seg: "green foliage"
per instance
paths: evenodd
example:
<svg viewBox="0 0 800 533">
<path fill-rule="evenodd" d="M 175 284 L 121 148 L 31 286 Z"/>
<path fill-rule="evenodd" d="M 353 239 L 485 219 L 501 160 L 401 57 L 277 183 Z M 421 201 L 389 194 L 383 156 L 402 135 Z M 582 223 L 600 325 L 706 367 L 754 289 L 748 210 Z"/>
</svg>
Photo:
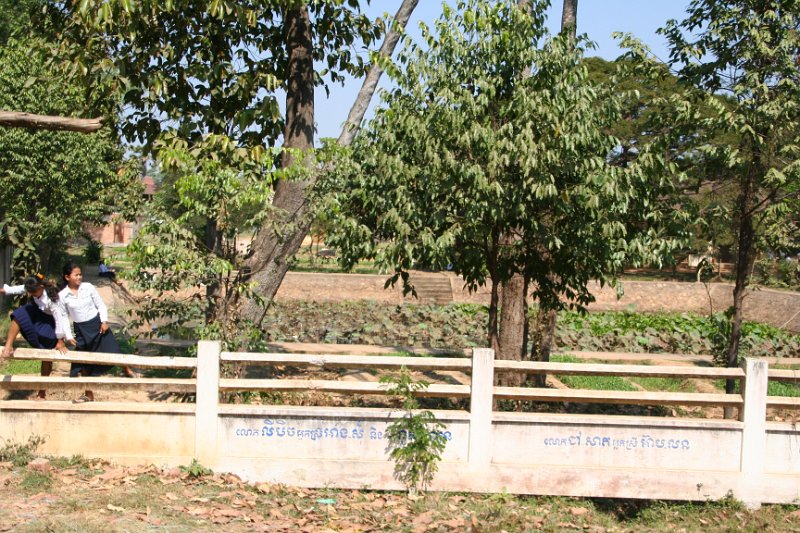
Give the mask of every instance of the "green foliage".
<svg viewBox="0 0 800 533">
<path fill-rule="evenodd" d="M 731 307 L 723 313 L 716 313 L 708 317 L 708 322 L 709 326 L 708 337 L 711 343 L 711 352 L 715 363 L 724 367 L 727 361 L 727 350 L 731 336 L 731 316 L 733 312 L 733 308 Z"/>
<path fill-rule="evenodd" d="M 591 83 L 583 63 L 582 48 L 564 36 L 549 38 L 545 29 L 543 4 L 533 3 L 529 15 L 510 0 L 495 2 L 469 0 L 445 9 L 433 28 L 423 27 L 424 47 L 410 42 L 400 55 L 394 73 L 396 88 L 384 95 L 383 105 L 350 153 L 337 153 L 335 169 L 320 186 L 333 192 L 326 200 L 326 209 L 338 217 L 327 242 L 335 245 L 346 268 L 367 257 L 384 271 L 393 272 L 391 283 L 402 280 L 408 292 L 407 271 L 413 268 L 443 269 L 450 263 L 473 290 L 489 282 L 496 283 L 522 272 L 530 279 L 535 295 L 544 306 L 559 306 L 564 298 L 579 306 L 593 300 L 586 286 L 591 279 L 612 283 L 624 264 L 655 261 L 677 244 L 660 233 L 668 218 L 682 213 L 657 202 L 672 186 L 664 180 L 651 180 L 651 176 L 672 172 L 660 155 L 652 153 L 640 163 L 623 167 L 611 165 L 607 158 L 619 142 L 607 132 L 619 118 L 620 98 L 615 88 Z"/>
<path fill-rule="evenodd" d="M 44 5 L 44 0 L 0 0 L 0 46 L 4 46 L 8 41 L 10 37 L 22 34 L 29 29 L 33 12 Z"/>
<path fill-rule="evenodd" d="M 25 443 L 16 443 L 12 441 L 6 441 L 0 449 L 0 462 L 9 462 L 18 467 L 25 466 L 36 458 L 36 451 L 45 441 L 44 437 L 36 435 L 31 435 Z"/>
<path fill-rule="evenodd" d="M 103 246 L 101 243 L 90 238 L 87 245 L 83 252 L 83 259 L 86 264 L 98 264 L 102 258 Z"/>
<path fill-rule="evenodd" d="M 213 471 L 205 467 L 199 462 L 195 459 L 192 459 L 192 461 L 189 465 L 180 467 L 181 472 L 187 474 L 189 478 L 195 479 L 199 478 L 213 474 Z"/>
<path fill-rule="evenodd" d="M 411 346 L 457 350 L 486 345 L 485 326 L 487 319 L 487 306 L 471 304 L 457 304 L 445 306 L 408 304 L 400 306 L 367 301 L 351 302 L 323 302 L 281 301 L 273 303 L 264 319 L 265 341 L 332 342 L 339 344 L 367 344 L 379 346 Z M 700 354 L 712 354 L 711 336 L 714 330 L 707 316 L 690 313 L 579 312 L 561 311 L 554 341 L 554 350 L 604 351 Z M 800 335 L 765 324 L 745 322 L 743 326 L 743 356 L 795 357 L 800 350 Z"/>
<path fill-rule="evenodd" d="M 53 482 L 53 475 L 49 472 L 42 472 L 35 470 L 29 470 L 24 473 L 20 486 L 20 487 L 25 493 L 30 494 L 40 493 L 49 490 Z"/>
<path fill-rule="evenodd" d="M 800 262 L 796 259 L 782 259 L 778 260 L 766 258 L 756 260 L 753 271 L 753 283 L 764 286 L 778 288 L 796 290 L 800 289 Z"/>
<path fill-rule="evenodd" d="M 91 135 L 70 132 L 30 131 L 19 128 L 0 128 L 0 187 L 4 191 L 0 203 L 0 240 L 15 245 L 15 264 L 17 268 L 29 272 L 41 269 L 40 260 L 47 262 L 51 253 L 64 248 L 66 240 L 83 234 L 85 223 L 100 224 L 114 211 L 130 219 L 137 208 L 141 193 L 138 175 L 123 163 L 123 151 L 108 129 Z M 12 39 L 0 48 L 0 109 L 69 116 L 86 112 L 86 97 L 78 86 L 62 80 L 58 70 L 45 66 L 45 60 L 33 50 L 44 43 L 34 36 L 24 41 Z"/>
<path fill-rule="evenodd" d="M 128 247 L 128 255 L 132 262 L 129 277 L 136 287 L 156 293 L 158 297 L 143 300 L 137 311 L 136 324 L 158 321 L 160 334 L 174 334 L 189 325 L 204 324 L 203 338 L 224 340 L 235 345 L 252 333 L 246 324 L 235 322 L 234 304 L 242 294 L 254 296 L 251 284 L 244 281 L 240 272 L 242 256 L 239 239 L 242 233 L 253 233 L 270 213 L 265 207 L 271 198 L 273 179 L 295 179 L 301 175 L 300 164 L 275 171 L 272 163 L 282 151 L 258 147 L 248 150 L 236 147 L 226 136 L 209 135 L 202 142 L 191 147 L 181 138 L 170 136 L 158 144 L 162 167 L 173 177 L 164 187 L 172 187 L 177 204 L 165 205 L 157 203 L 152 206 L 135 238 Z M 206 232 L 208 224 L 213 226 L 213 233 Z"/>
<path fill-rule="evenodd" d="M 400 398 L 403 403 L 404 416 L 393 420 L 387 427 L 390 455 L 395 464 L 394 474 L 396 478 L 404 483 L 410 494 L 415 494 L 419 490 L 423 490 L 430 484 L 438 468 L 438 463 L 446 446 L 446 438 L 442 430 L 446 427 L 438 421 L 430 410 L 419 410 L 419 404 L 414 395 L 429 385 L 425 380 L 415 380 L 406 367 L 402 367 L 398 375 L 381 376 L 380 382 L 390 384 L 389 393 Z"/>
<path fill-rule="evenodd" d="M 800 397 L 800 384 L 775 381 L 770 381 L 768 384 L 768 390 L 767 394 L 770 396 L 795 397 Z"/>
<path fill-rule="evenodd" d="M 579 389 L 598 390 L 621 391 L 633 391 L 637 390 L 627 379 L 617 376 L 591 376 L 569 375 L 561 375 L 557 378 L 570 388 Z M 551 356 L 551 361 L 555 362 L 572 363 L 580 363 L 581 361 L 574 356 L 562 355 Z"/>
<path fill-rule="evenodd" d="M 0 370 L 4 374 L 8 375 L 29 374 L 38 374 L 40 371 L 41 362 L 34 360 L 26 360 L 8 359 L 4 365 L 0 366 Z"/>
<path fill-rule="evenodd" d="M 284 122 L 279 103 L 280 90 L 286 88 L 289 56 L 284 25 L 286 3 L 176 0 L 165 2 L 131 2 L 127 0 L 84 0 L 80 2 L 51 2 L 53 19 L 64 25 L 59 57 L 75 65 L 74 74 L 84 79 L 95 95 L 122 94 L 121 104 L 127 111 L 127 118 L 120 126 L 126 137 L 151 146 L 165 130 L 172 130 L 191 145 L 200 142 L 206 134 L 227 135 L 236 146 L 250 148 L 260 145 L 273 146 L 283 132 Z M 362 57 L 352 52 L 352 47 L 361 44 L 368 46 L 382 34 L 383 27 L 362 14 L 360 2 L 333 0 L 302 3 L 310 12 L 314 59 L 323 65 L 314 77 L 317 85 L 342 82 L 347 74 L 360 77 L 367 67 Z"/>
<path fill-rule="evenodd" d="M 207 1 L 133 2 L 118 0 L 85 0 L 73 3 L 50 2 L 50 24 L 63 27 L 57 57 L 74 66 L 71 74 L 83 81 L 93 95 L 119 94 L 118 107 L 104 108 L 109 115 L 124 109 L 126 119 L 119 127 L 126 138 L 141 142 L 145 155 L 155 155 L 167 174 L 163 194 L 131 249 L 134 260 L 133 274 L 136 284 L 158 296 L 146 302 L 140 320 L 167 319 L 161 330 L 165 332 L 202 320 L 210 333 L 227 342 L 252 336 L 250 325 L 235 323 L 239 299 L 261 302 L 247 272 L 241 272 L 243 254 L 238 247 L 241 232 L 275 231 L 282 235 L 291 229 L 267 224 L 276 215 L 269 207 L 274 179 L 303 179 L 303 162 L 314 166 L 310 155 L 275 149 L 286 123 L 278 101 L 287 92 L 311 90 L 289 80 L 289 57 L 306 43 L 287 37 L 287 9 L 309 12 L 312 41 L 307 50 L 323 68 L 315 73 L 312 83 L 323 86 L 365 73 L 366 66 L 361 56 L 352 52 L 352 46 L 369 45 L 383 33 L 384 27 L 362 14 L 360 2 L 332 0 L 296 3 Z M 165 297 L 165 291 L 183 291 L 176 297 Z"/>
</svg>

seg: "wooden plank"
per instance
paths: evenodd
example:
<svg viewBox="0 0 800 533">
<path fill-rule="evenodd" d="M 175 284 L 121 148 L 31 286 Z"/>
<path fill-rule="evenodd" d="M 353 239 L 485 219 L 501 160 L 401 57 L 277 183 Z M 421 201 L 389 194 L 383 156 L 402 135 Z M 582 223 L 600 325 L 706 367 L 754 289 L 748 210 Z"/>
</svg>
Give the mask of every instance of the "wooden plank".
<svg viewBox="0 0 800 533">
<path fill-rule="evenodd" d="M 59 376 L 55 377 L 51 376 L 46 377 L 26 375 L 6 375 L 0 377 L 0 389 L 9 390 L 94 390 L 155 390 L 159 392 L 169 392 L 194 393 L 196 388 L 194 379 L 154 378 L 131 378 L 97 377 L 74 378 Z"/>
<path fill-rule="evenodd" d="M 118 354 L 71 351 L 66 354 L 62 354 L 56 350 L 49 350 L 26 348 L 17 348 L 13 354 L 13 359 L 73 362 L 104 364 L 119 366 L 129 366 L 139 368 L 193 369 L 197 366 L 196 358 L 180 357 L 140 356 L 128 354 Z"/>
<path fill-rule="evenodd" d="M 529 361 L 504 361 L 496 360 L 494 365 L 495 371 L 512 371 L 530 374 L 589 375 L 596 376 L 662 377 L 708 379 L 723 379 L 728 378 L 739 379 L 745 377 L 742 368 L 701 367 L 632 365 L 573 363 L 537 362 Z"/>
<path fill-rule="evenodd" d="M 796 409 L 800 409 L 800 397 L 789 397 L 767 396 L 767 407 L 778 408 Z"/>
<path fill-rule="evenodd" d="M 731 395 L 723 394 L 685 393 L 592 390 L 582 389 L 558 389 L 511 387 L 494 387 L 494 399 L 557 402 L 600 403 L 644 405 L 677 405 L 700 406 L 741 406 L 743 402 L 742 396 L 738 394 Z"/>
<path fill-rule="evenodd" d="M 375 382 L 341 381 L 329 380 L 303 380 L 281 379 L 220 379 L 220 390 L 231 391 L 263 391 L 286 392 L 303 392 L 312 391 L 345 394 L 374 394 L 385 395 L 390 394 L 389 390 L 390 384 Z M 470 387 L 465 385 L 431 384 L 425 389 L 418 392 L 416 396 L 425 397 L 441 397 L 464 398 L 469 397 Z"/>
<path fill-rule="evenodd" d="M 363 356 L 328 354 L 249 353 L 243 352 L 222 352 L 221 359 L 227 362 L 242 362 L 252 364 L 310 366 L 315 366 L 323 368 L 360 369 L 398 369 L 404 365 L 411 370 L 423 371 L 436 370 L 454 370 L 469 371 L 473 365 L 471 359 L 459 357 L 448 358 L 434 357 L 398 357 L 376 356 Z"/>
</svg>

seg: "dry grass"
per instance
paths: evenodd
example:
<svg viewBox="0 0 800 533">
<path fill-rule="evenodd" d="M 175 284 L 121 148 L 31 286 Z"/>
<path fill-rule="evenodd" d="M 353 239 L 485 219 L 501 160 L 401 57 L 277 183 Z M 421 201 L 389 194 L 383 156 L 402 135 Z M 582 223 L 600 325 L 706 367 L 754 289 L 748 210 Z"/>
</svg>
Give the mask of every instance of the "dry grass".
<svg viewBox="0 0 800 533">
<path fill-rule="evenodd" d="M 402 493 L 360 490 L 304 489 L 272 484 L 247 485 L 234 476 L 216 474 L 192 476 L 187 468 L 166 470 L 153 467 L 120 468 L 106 463 L 75 458 L 51 460 L 51 471 L 34 475 L 50 479 L 46 485 L 24 488 L 34 474 L 29 467 L 15 467 L 8 463 L 0 464 L 0 531 L 40 532 L 45 531 L 71 532 L 222 531 L 229 533 L 257 531 L 446 532 L 590 531 L 594 532 L 631 531 L 800 531 L 800 509 L 795 506 L 766 506 L 752 513 L 731 498 L 720 502 L 686 503 L 653 501 L 514 496 L 507 494 L 494 495 L 429 493 L 412 500 Z"/>
</svg>

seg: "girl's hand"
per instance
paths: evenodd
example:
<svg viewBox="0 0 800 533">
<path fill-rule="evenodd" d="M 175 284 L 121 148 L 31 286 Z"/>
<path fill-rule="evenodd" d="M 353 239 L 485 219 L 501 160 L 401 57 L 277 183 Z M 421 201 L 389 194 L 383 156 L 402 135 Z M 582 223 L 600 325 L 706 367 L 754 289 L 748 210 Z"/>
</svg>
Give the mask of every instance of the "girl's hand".
<svg viewBox="0 0 800 533">
<path fill-rule="evenodd" d="M 67 344 L 73 347 L 77 346 L 77 342 L 76 339 L 72 338 L 65 341 L 66 343 Z"/>
<path fill-rule="evenodd" d="M 105 334 L 107 330 L 108 332 L 109 327 L 107 323 L 106 322 L 102 322 L 99 329 L 101 334 Z"/>
<path fill-rule="evenodd" d="M 10 358 L 13 356 L 14 350 L 13 348 L 5 347 L 4 347 L 0 353 L 0 360 L 2 360 Z"/>
<path fill-rule="evenodd" d="M 64 339 L 59 339 L 57 342 L 55 349 L 57 349 L 60 353 L 64 354 L 68 353 L 68 350 L 63 340 Z"/>
</svg>

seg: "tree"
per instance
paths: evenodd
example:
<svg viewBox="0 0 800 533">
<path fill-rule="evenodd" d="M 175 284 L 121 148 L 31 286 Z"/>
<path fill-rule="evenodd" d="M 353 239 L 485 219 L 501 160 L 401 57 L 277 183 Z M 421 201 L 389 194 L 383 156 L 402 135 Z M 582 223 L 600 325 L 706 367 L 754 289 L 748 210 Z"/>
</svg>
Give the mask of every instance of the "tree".
<svg viewBox="0 0 800 533">
<path fill-rule="evenodd" d="M 262 2 L 102 2 L 89 0 L 78 5 L 50 2 L 50 24 L 66 27 L 60 53 L 74 63 L 93 94 L 120 93 L 127 118 L 119 129 L 126 137 L 142 142 L 146 153 L 154 153 L 177 187 L 177 209 L 154 209 L 131 249 L 139 268 L 134 269 L 135 282 L 158 293 L 203 285 L 206 289 L 205 299 L 172 300 L 161 298 L 143 301 L 141 319 L 167 318 L 174 328 L 205 315 L 202 334 L 230 340 L 251 334 L 241 316 L 257 322 L 264 309 L 264 297 L 271 298 L 282 280 L 286 264 L 307 231 L 305 216 L 306 189 L 313 180 L 313 87 L 342 80 L 344 72 L 358 76 L 365 71 L 364 61 L 349 50 L 359 41 L 368 46 L 384 29 L 361 14 L 358 1 L 298 2 L 283 6 Z M 258 231 L 247 262 L 243 262 L 236 244 L 241 231 Z M 276 98 L 280 89 L 287 91 L 286 116 L 281 115 Z M 400 13 L 410 14 L 417 0 L 404 0 Z M 262 269 L 261 259 L 279 264 L 278 270 Z M 328 68 L 317 72 L 313 61 L 324 61 Z M 280 151 L 273 148 L 284 135 Z M 195 234 L 199 222 L 203 235 Z M 396 26 L 389 33 L 397 39 Z M 261 198 L 260 210 L 253 201 Z M 241 309 L 242 298 L 248 305 Z"/>
<path fill-rule="evenodd" d="M 561 31 L 564 32 L 570 32 L 573 38 L 576 38 L 577 22 L 577 10 L 578 0 L 564 0 L 562 8 Z"/>
<path fill-rule="evenodd" d="M 737 366 L 738 362 L 744 301 L 755 257 L 768 225 L 798 211 L 798 195 L 800 191 L 800 145 L 796 142 L 800 124 L 800 84 L 798 78 L 798 59 L 800 52 L 800 3 L 792 0 L 694 0 L 687 10 L 687 18 L 681 22 L 669 21 L 661 32 L 668 40 L 670 48 L 670 63 L 679 67 L 679 78 L 697 89 L 695 105 L 681 106 L 675 118 L 683 125 L 697 119 L 699 102 L 715 111 L 700 122 L 704 129 L 733 134 L 736 144 L 700 144 L 697 149 L 723 161 L 730 170 L 738 191 L 735 213 L 737 258 L 730 336 L 727 352 L 727 366 Z M 730 105 L 722 105 L 713 98 L 718 94 L 729 96 Z M 734 383 L 730 380 L 725 387 L 728 393 L 733 392 Z"/>
<path fill-rule="evenodd" d="M 191 2 L 187 0 L 161 3 L 88 0 L 78 6 L 52 2 L 52 18 L 69 20 L 65 43 L 71 59 L 86 69 L 92 86 L 121 90 L 129 118 L 122 130 L 127 136 L 144 142 L 146 147 L 154 147 L 165 131 L 172 131 L 171 142 L 186 142 L 199 160 L 213 156 L 203 135 L 224 136 L 243 152 L 265 147 L 253 160 L 260 160 L 261 154 L 275 154 L 273 161 L 262 161 L 264 178 L 272 176 L 275 168 L 312 164 L 309 153 L 313 148 L 313 89 L 317 85 L 342 81 L 345 73 L 360 77 L 367 68 L 362 58 L 350 51 L 359 42 L 369 46 L 385 29 L 360 13 L 359 1 L 293 2 L 285 5 L 256 1 L 242 3 L 229 1 Z M 258 297 L 246 299 L 241 315 L 256 322 L 263 313 L 263 301 L 271 299 L 284 276 L 289 258 L 296 252 L 308 228 L 305 216 L 308 186 L 315 177 L 307 172 L 305 181 L 277 181 L 271 205 L 264 205 L 271 217 L 256 235 L 240 281 L 259 291 Z M 207 249 L 219 256 L 221 239 L 212 219 L 208 221 L 205 242 Z M 286 90 L 286 116 L 281 115 L 277 97 L 279 89 Z M 406 18 L 418 1 L 405 0 L 400 11 Z M 283 153 L 269 151 L 283 135 Z M 220 297 L 213 283 L 208 290 L 209 299 Z M 315 71 L 314 62 L 323 62 L 328 68 Z"/>
<path fill-rule="evenodd" d="M 675 207 L 686 211 L 691 217 L 691 241 L 688 245 L 688 251 L 706 250 L 710 246 L 716 249 L 722 247 L 729 248 L 733 241 L 733 233 L 730 222 L 732 207 L 735 202 L 735 189 L 730 170 L 724 161 L 696 149 L 699 143 L 715 144 L 736 143 L 736 137 L 728 133 L 699 129 L 695 123 L 690 129 L 676 127 L 672 118 L 676 104 L 690 98 L 692 88 L 672 74 L 667 65 L 655 64 L 643 71 L 628 59 L 622 58 L 612 62 L 594 56 L 585 60 L 590 79 L 595 83 L 604 84 L 613 83 L 623 95 L 621 117 L 612 127 L 611 131 L 620 144 L 609 157 L 612 164 L 625 167 L 637 159 L 643 146 L 655 142 L 665 141 L 664 155 L 681 171 L 682 180 L 676 183 L 676 195 L 669 200 Z M 715 95 L 716 105 L 732 105 L 724 95 Z M 700 115 L 710 116 L 714 111 L 706 106 L 699 106 Z M 666 257 L 665 260 L 675 265 L 676 257 Z"/>
<path fill-rule="evenodd" d="M 395 90 L 385 96 L 383 106 L 350 153 L 335 168 L 325 185 L 331 191 L 328 207 L 340 217 L 330 241 L 336 245 L 347 268 L 361 258 L 373 258 L 379 267 L 395 272 L 389 282 L 408 281 L 408 270 L 421 264 L 440 269 L 451 263 L 471 289 L 488 283 L 491 287 L 489 345 L 498 311 L 498 288 L 517 274 L 530 279 L 534 296 L 543 307 L 582 306 L 593 300 L 587 286 L 592 278 L 611 283 L 626 261 L 641 261 L 657 248 L 670 246 L 656 231 L 666 211 L 654 199 L 665 190 L 650 183 L 647 171 L 664 170 L 657 155 L 645 158 L 650 166 L 634 165 L 624 169 L 610 165 L 605 158 L 617 143 L 606 131 L 618 116 L 619 99 L 612 88 L 590 85 L 582 61 L 582 50 L 567 34 L 547 39 L 542 4 L 523 11 L 512 1 L 490 3 L 471 0 L 445 10 L 433 29 L 423 28 L 426 49 L 410 43 L 400 56 Z M 631 217 L 639 220 L 636 226 L 626 225 Z"/>
</svg>

